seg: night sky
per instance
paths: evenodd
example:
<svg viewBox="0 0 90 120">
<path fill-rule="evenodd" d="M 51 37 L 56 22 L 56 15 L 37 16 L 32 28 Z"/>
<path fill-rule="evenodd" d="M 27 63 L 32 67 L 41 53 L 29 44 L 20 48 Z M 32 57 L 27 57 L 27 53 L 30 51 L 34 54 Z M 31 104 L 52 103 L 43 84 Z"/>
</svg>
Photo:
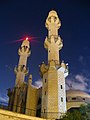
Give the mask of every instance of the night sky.
<svg viewBox="0 0 90 120">
<path fill-rule="evenodd" d="M 39 63 L 40 65 L 43 60 L 47 63 L 47 52 L 44 48 L 43 44 L 46 36 L 47 36 L 47 30 L 45 27 L 45 21 L 50 10 L 56 10 L 61 21 L 62 25 L 59 31 L 59 34 L 63 40 L 64 46 L 62 50 L 60 52 L 60 59 L 66 61 L 64 62 L 69 64 L 69 75 L 66 80 L 67 85 L 66 86 L 68 90 L 71 83 L 72 84 L 72 88 L 75 89 L 79 89 L 87 92 L 90 93 L 90 1 L 88 0 L 0 0 L 0 53 L 0 101 L 6 102 L 7 98 L 6 94 L 8 88 L 12 88 L 13 87 L 15 82 L 15 78 L 14 69 L 15 65 L 18 65 L 19 56 L 18 55 L 18 49 L 20 46 L 22 42 L 14 42 L 20 39 L 27 37 L 25 36 L 31 37 L 35 37 L 31 42 L 31 52 L 32 52 L 29 58 L 28 57 L 28 62 L 27 66 L 29 69 L 29 74 L 31 73 L 33 76 L 33 84 L 40 86 L 41 84 L 41 79 L 39 73 Z M 26 80 L 27 82 L 28 77 L 27 75 Z"/>
</svg>

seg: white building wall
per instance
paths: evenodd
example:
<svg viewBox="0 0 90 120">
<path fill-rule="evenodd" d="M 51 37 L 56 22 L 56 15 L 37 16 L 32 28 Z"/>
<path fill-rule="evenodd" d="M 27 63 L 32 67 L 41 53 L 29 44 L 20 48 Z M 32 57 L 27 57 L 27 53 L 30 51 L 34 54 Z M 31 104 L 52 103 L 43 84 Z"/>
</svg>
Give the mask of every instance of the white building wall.
<svg viewBox="0 0 90 120">
<path fill-rule="evenodd" d="M 59 112 L 63 114 L 64 113 L 66 112 L 66 93 L 65 84 L 64 71 L 63 70 L 65 69 L 60 68 L 58 71 L 58 106 Z"/>
</svg>

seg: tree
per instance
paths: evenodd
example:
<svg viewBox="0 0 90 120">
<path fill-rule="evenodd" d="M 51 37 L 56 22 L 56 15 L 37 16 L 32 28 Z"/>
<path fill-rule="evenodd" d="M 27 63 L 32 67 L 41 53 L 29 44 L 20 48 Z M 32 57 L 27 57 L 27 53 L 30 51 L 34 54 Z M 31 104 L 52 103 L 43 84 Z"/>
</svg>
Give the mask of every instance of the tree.
<svg viewBox="0 0 90 120">
<path fill-rule="evenodd" d="M 71 112 L 67 112 L 65 116 L 62 116 L 64 117 L 59 120 L 85 120 L 79 111 L 75 110 Z"/>
<path fill-rule="evenodd" d="M 59 119 L 62 120 L 90 120 L 90 104 L 86 105 L 80 105 L 82 106 L 78 109 L 80 110 L 74 110 L 73 108 L 73 110 L 66 113 L 63 117 L 64 118 Z"/>
<path fill-rule="evenodd" d="M 90 104 L 86 105 L 81 105 L 80 109 L 80 113 L 81 113 L 85 120 L 90 120 Z"/>
</svg>

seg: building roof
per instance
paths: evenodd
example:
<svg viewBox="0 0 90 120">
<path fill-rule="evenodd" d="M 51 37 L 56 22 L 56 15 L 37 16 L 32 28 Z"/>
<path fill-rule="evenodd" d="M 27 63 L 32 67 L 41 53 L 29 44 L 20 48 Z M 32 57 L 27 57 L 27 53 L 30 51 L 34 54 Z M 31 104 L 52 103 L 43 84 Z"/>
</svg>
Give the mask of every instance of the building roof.
<svg viewBox="0 0 90 120">
<path fill-rule="evenodd" d="M 76 96 L 86 98 L 90 98 L 90 95 L 89 94 L 85 92 L 80 90 L 76 90 L 70 89 L 69 91 L 68 89 L 66 93 L 67 97 L 78 97 Z"/>
</svg>

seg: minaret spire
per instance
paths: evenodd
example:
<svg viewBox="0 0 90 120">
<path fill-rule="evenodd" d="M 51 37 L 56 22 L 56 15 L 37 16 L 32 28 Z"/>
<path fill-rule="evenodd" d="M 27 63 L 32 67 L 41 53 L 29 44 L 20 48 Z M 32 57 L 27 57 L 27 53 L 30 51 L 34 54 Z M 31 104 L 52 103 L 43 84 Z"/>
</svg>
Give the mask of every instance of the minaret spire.
<svg viewBox="0 0 90 120">
<path fill-rule="evenodd" d="M 62 49 L 63 45 L 62 41 L 59 35 L 58 34 L 58 29 L 60 28 L 61 24 L 61 23 L 56 12 L 57 11 L 52 10 L 51 12 L 50 10 L 48 17 L 47 17 L 45 25 L 48 30 L 48 35 L 45 40 L 44 45 L 45 48 L 48 49 L 48 63 L 53 60 L 55 61 L 56 65 L 59 65 L 60 64 L 59 55 L 59 50 Z"/>
<path fill-rule="evenodd" d="M 25 76 L 26 75 L 28 74 L 28 71 L 26 67 L 27 63 L 27 59 L 31 52 L 30 51 L 30 45 L 28 44 L 30 44 L 28 40 L 28 38 L 26 38 L 22 43 L 21 47 L 19 48 L 18 53 L 20 56 L 19 62 L 17 68 L 16 66 L 14 70 L 16 74 L 16 78 L 15 85 L 18 86 L 22 84 L 24 82 Z"/>
</svg>

